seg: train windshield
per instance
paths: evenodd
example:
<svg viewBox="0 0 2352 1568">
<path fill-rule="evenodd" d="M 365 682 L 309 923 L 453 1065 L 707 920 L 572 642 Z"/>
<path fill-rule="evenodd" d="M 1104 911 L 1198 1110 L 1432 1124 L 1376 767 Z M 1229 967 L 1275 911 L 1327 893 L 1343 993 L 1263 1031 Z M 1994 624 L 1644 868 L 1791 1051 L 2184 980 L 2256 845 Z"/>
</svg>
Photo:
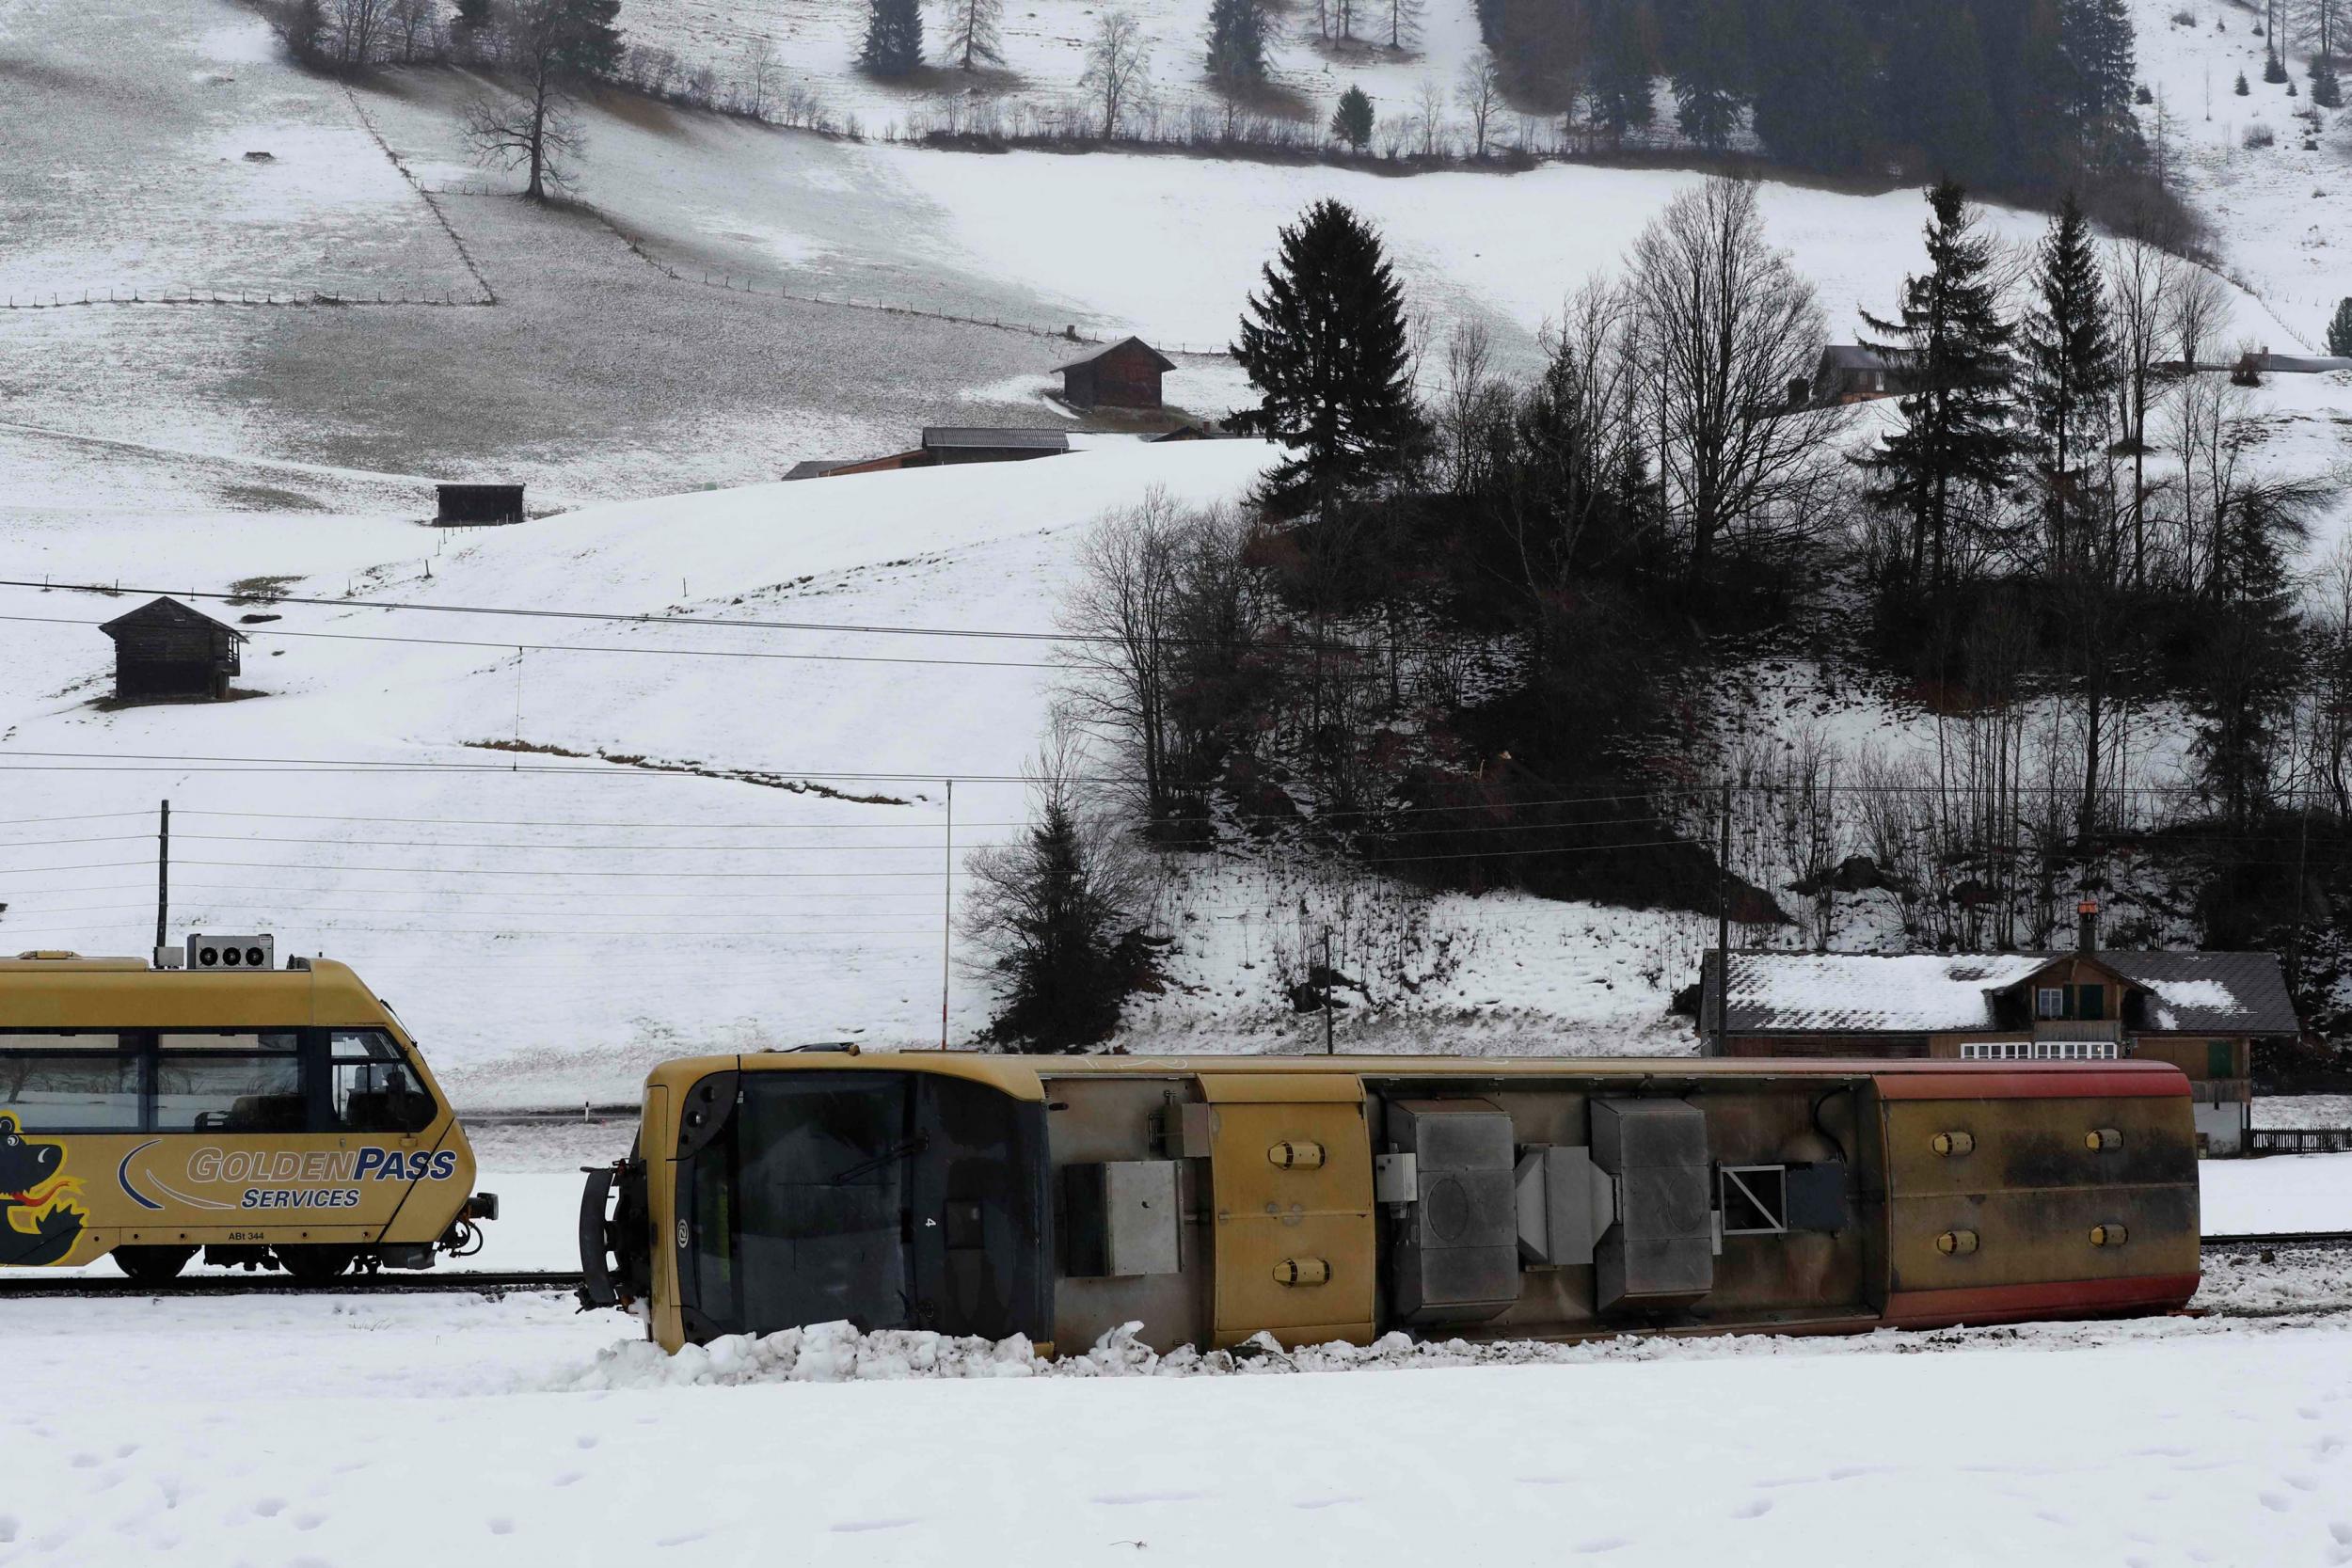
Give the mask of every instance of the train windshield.
<svg viewBox="0 0 2352 1568">
<path fill-rule="evenodd" d="M 678 1193 L 690 1237 L 681 1262 L 682 1305 L 691 1307 L 699 1338 L 847 1320 L 863 1329 L 923 1328 L 961 1335 L 1048 1337 L 1044 1111 L 979 1084 L 924 1073 L 819 1070 L 741 1074 L 725 1125 L 679 1164 Z"/>
</svg>

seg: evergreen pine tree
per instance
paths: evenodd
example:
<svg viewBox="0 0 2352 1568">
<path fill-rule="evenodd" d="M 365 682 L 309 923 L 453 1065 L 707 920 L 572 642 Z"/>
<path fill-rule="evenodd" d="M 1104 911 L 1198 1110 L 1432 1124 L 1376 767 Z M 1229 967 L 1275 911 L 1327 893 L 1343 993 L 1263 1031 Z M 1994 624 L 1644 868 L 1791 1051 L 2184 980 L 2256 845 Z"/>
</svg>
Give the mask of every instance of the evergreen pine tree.
<svg viewBox="0 0 2352 1568">
<path fill-rule="evenodd" d="M 1595 42 L 1589 64 L 1585 92 L 1592 122 L 1620 143 L 1628 130 L 1647 128 L 1653 121 L 1653 51 L 1647 16 L 1639 0 L 1597 0 L 1594 8 Z"/>
<path fill-rule="evenodd" d="M 1264 499 L 1278 510 L 1296 513 L 1311 504 L 1327 513 L 1336 498 L 1402 469 L 1418 455 L 1426 437 L 1426 425 L 1413 397 L 1402 295 L 1377 233 L 1339 201 L 1324 199 L 1308 210 L 1298 224 L 1281 229 L 1278 260 L 1263 268 L 1263 290 L 1250 297 L 1232 353 L 1262 397 L 1258 406 L 1235 412 L 1227 422 L 1237 432 L 1273 438 L 1290 454 L 1263 482 Z"/>
<path fill-rule="evenodd" d="M 460 55 L 470 55 L 478 49 L 493 20 L 491 0 L 454 0 L 454 11 L 450 27 L 453 41 Z"/>
<path fill-rule="evenodd" d="M 2196 722 L 2190 744 L 2201 797 L 2220 809 L 2233 828 L 2247 829 L 2269 806 L 2282 730 L 2292 715 L 2296 696 L 2299 647 L 2281 537 L 2298 531 L 2299 523 L 2258 496 L 2248 496 L 2228 513 L 2216 542 L 2215 606 L 2204 618 L 2188 705 Z"/>
<path fill-rule="evenodd" d="M 2263 78 L 2266 84 L 2276 85 L 2289 82 L 2290 78 L 2284 63 L 2276 48 L 2274 42 L 2266 46 L 2265 58 Z"/>
<path fill-rule="evenodd" d="M 2034 282 L 2035 301 L 2022 327 L 2026 400 L 2049 491 L 2048 515 L 2053 562 L 2064 565 L 2088 543 L 2075 526 L 2090 515 L 2090 485 L 2075 473 L 2078 461 L 2094 457 L 2105 444 L 2106 420 L 2120 375 L 2107 295 L 2090 225 L 2071 192 L 2063 200 L 2041 247 Z"/>
<path fill-rule="evenodd" d="M 2314 55 L 2310 72 L 2312 103 L 2316 108 L 2335 109 L 2342 106 L 2343 99 L 2339 78 L 2331 57 L 2325 54 Z"/>
<path fill-rule="evenodd" d="M 1802 166 L 1837 172 L 1860 170 L 1872 163 L 1881 138 L 1876 111 L 1882 93 L 1870 41 L 1850 0 L 1762 0 L 1751 42 L 1756 86 L 1753 119 L 1756 134 L 1776 156 Z"/>
<path fill-rule="evenodd" d="M 1915 149 L 1926 166 L 1964 182 L 1987 178 L 1997 172 L 2000 141 L 1984 56 L 1973 15 L 1963 7 L 1938 0 L 1915 0 L 1906 22 L 1899 24 L 1890 49 L 1885 77 L 1887 121 L 1900 139 Z"/>
<path fill-rule="evenodd" d="M 2247 77 L 2241 70 L 2236 75 L 2233 91 L 2234 95 L 2243 97 L 2250 95 L 2250 87 Z"/>
<path fill-rule="evenodd" d="M 1888 436 L 1864 465 L 1876 476 L 1868 493 L 1873 501 L 1899 507 L 1912 517 L 1910 583 L 1939 594 L 1948 588 L 1951 556 L 1970 501 L 2008 483 L 2019 445 L 2010 419 L 2010 327 L 2001 314 L 1994 243 L 1979 230 L 1962 186 L 1947 178 L 1927 194 L 1931 214 L 1925 232 L 1930 271 L 1906 278 L 1897 317 L 1889 320 L 1864 313 L 1866 325 L 1884 341 L 1868 342 L 1906 389 L 1899 404 L 1904 428 Z"/>
<path fill-rule="evenodd" d="M 2089 142 L 2104 141 L 2128 119 L 2136 63 L 2132 22 L 2127 0 L 2061 0 L 2059 38 L 2074 92 L 2072 114 L 2077 133 Z"/>
<path fill-rule="evenodd" d="M 2339 356 L 2352 356 L 2352 296 L 2347 296 L 2340 301 L 2327 330 L 2326 345 L 2328 355 Z"/>
<path fill-rule="evenodd" d="M 621 0 L 553 0 L 561 37 L 557 49 L 557 64 L 574 78 L 609 76 L 618 69 L 622 55 L 622 34 L 616 24 Z"/>
<path fill-rule="evenodd" d="M 869 0 L 868 24 L 858 62 L 876 76 L 896 77 L 908 75 L 921 67 L 923 55 L 923 24 L 919 0 Z"/>
<path fill-rule="evenodd" d="M 1708 150 L 1722 151 L 1739 124 L 1742 87 L 1747 75 L 1746 40 L 1738 0 L 1685 0 L 1671 82 L 1677 107 L 1677 121 L 1683 135 Z"/>
<path fill-rule="evenodd" d="M 1374 110 L 1371 101 L 1359 86 L 1350 85 L 1337 102 L 1329 125 L 1330 135 L 1359 153 L 1371 141 L 1374 132 Z"/>
<path fill-rule="evenodd" d="M 1263 82 L 1266 69 L 1264 56 L 1265 19 L 1258 0 L 1212 0 L 1206 53 L 1207 72 L 1212 80 L 1227 91 Z"/>
<path fill-rule="evenodd" d="M 946 43 L 947 55 L 967 71 L 975 70 L 978 61 L 1003 64 L 1000 36 L 1002 0 L 950 0 Z"/>
</svg>

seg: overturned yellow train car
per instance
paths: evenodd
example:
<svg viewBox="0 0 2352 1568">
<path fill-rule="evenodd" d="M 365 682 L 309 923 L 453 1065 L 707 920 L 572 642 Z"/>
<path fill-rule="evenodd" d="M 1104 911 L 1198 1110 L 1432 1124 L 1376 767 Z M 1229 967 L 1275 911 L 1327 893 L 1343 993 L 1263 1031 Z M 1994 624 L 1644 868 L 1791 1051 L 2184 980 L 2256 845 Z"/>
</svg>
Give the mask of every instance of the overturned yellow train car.
<svg viewBox="0 0 2352 1568">
<path fill-rule="evenodd" d="M 1820 1333 L 2163 1311 L 2185 1305 L 2201 1277 L 2198 1176 L 2188 1084 L 2175 1068 L 2156 1063 L 1952 1063 L 1555 1058 L 1057 1058 L 806 1052 L 671 1061 L 648 1078 L 635 1152 L 589 1177 L 579 1225 L 588 1306 L 644 1303 L 650 1336 L 665 1347 L 832 1320 L 1082 1346 L 1132 1320 L 1153 1345 L 1229 1346 L 1267 1331 L 1283 1342 L 1367 1341 L 1390 1330 L 1491 1338 L 1735 1330 Z"/>
<path fill-rule="evenodd" d="M 167 970 L 138 959 L 34 953 L 0 961 L 0 1266 L 71 1266 L 110 1255 L 135 1280 L 167 1280 L 202 1250 L 208 1262 L 281 1268 L 302 1282 L 325 1281 L 355 1267 L 421 1268 L 480 1244 L 476 1222 L 496 1216 L 496 1196 L 471 1193 L 475 1165 L 469 1145 L 412 1039 L 359 978 L 342 963 L 294 958 L 283 969 Z"/>
</svg>

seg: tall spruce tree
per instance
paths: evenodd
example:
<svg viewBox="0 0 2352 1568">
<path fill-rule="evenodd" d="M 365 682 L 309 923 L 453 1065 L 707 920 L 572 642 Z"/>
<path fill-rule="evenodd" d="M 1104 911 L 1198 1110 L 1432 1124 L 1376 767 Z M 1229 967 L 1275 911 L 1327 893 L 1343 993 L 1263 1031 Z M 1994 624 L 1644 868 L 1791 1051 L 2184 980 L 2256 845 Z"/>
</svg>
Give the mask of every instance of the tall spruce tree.
<svg viewBox="0 0 2352 1568">
<path fill-rule="evenodd" d="M 1647 128 L 1654 119 L 1653 87 L 1654 52 L 1648 17 L 1640 0 L 1597 0 L 1593 9 L 1594 45 L 1587 70 L 1585 92 L 1591 122 L 1620 144 L 1628 131 Z"/>
<path fill-rule="evenodd" d="M 2312 103 L 2316 108 L 2341 108 L 2343 101 L 2340 80 L 2332 58 L 2325 54 L 2314 55 L 2310 72 Z"/>
<path fill-rule="evenodd" d="M 1909 585 L 1939 595 L 1949 588 L 1956 534 L 1982 497 L 2007 484 L 2014 466 L 2019 441 L 2010 419 L 2010 326 L 2002 317 L 1994 243 L 1979 230 L 1963 187 L 1947 178 L 1927 193 L 1931 214 L 1925 232 L 1930 270 L 1905 278 L 1898 313 L 1890 320 L 1864 313 L 1864 323 L 1882 339 L 1868 343 L 1908 389 L 1899 402 L 1904 423 L 1864 464 L 1874 474 L 1869 499 L 1902 510 L 1911 519 Z"/>
<path fill-rule="evenodd" d="M 1205 67 L 1212 81 L 1228 92 L 1261 83 L 1265 77 L 1265 18 L 1259 0 L 1211 0 Z"/>
<path fill-rule="evenodd" d="M 904 77 L 921 67 L 923 56 L 923 22 L 919 0 L 869 0 L 868 24 L 858 62 L 870 72 L 881 77 Z"/>
<path fill-rule="evenodd" d="M 2326 339 L 2327 351 L 2330 356 L 2352 356 L 2352 296 L 2347 296 L 2340 301 L 2328 327 Z"/>
<path fill-rule="evenodd" d="M 1370 99 L 1359 86 L 1350 85 L 1338 99 L 1329 124 L 1329 131 L 1333 137 L 1359 153 L 1370 142 L 1374 133 L 1374 109 Z"/>
<path fill-rule="evenodd" d="M 1975 19 L 1965 8 L 1940 0 L 1912 0 L 1907 14 L 1896 20 L 1884 76 L 1886 121 L 1897 139 L 1912 147 L 1928 168 L 1969 183 L 1998 172 L 2000 139 L 1986 62 Z"/>
<path fill-rule="evenodd" d="M 2062 0 L 2059 17 L 2059 40 L 2071 80 L 2074 99 L 2070 106 L 2076 133 L 2089 148 L 2106 145 L 2129 122 L 2136 65 L 2134 33 L 2128 0 Z"/>
<path fill-rule="evenodd" d="M 1327 198 L 1311 207 L 1297 224 L 1280 230 L 1278 260 L 1263 268 L 1263 289 L 1250 297 L 1232 352 L 1262 397 L 1258 406 L 1235 412 L 1228 422 L 1235 431 L 1274 439 L 1290 454 L 1263 483 L 1268 505 L 1294 514 L 1311 504 L 1327 514 L 1336 499 L 1402 470 L 1417 458 L 1427 436 L 1427 425 L 1413 397 L 1402 294 L 1377 233 L 1345 205 Z"/>
<path fill-rule="evenodd" d="M 946 43 L 947 55 L 967 71 L 974 71 L 979 61 L 1002 64 L 1000 33 L 1002 0 L 950 0 Z"/>
<path fill-rule="evenodd" d="M 1756 83 L 1754 123 L 1756 134 L 1776 156 L 1803 166 L 1835 172 L 1856 171 L 1870 166 L 1881 139 L 1877 108 L 1883 95 L 1869 37 L 1850 0 L 1762 0 L 1750 39 Z"/>
<path fill-rule="evenodd" d="M 1703 148 L 1719 152 L 1726 146 L 1739 122 L 1748 68 L 1745 25 L 1738 0 L 1682 0 L 1670 82 L 1677 103 L 1677 124 L 1683 134 Z"/>
<path fill-rule="evenodd" d="M 2054 566 L 2065 569 L 2093 542 L 2084 531 L 2092 519 L 2098 488 L 2088 467 L 2105 447 L 2112 398 L 2120 377 L 2108 297 L 2089 222 L 2071 192 L 2063 200 L 2041 246 L 2034 279 L 2035 299 L 2022 330 L 2026 397 L 2047 488 L 2049 540 Z"/>
<path fill-rule="evenodd" d="M 2302 649 L 2285 566 L 2282 538 L 2300 527 L 2294 515 L 2259 495 L 2249 495 L 2230 511 L 2216 540 L 2216 605 L 2200 624 L 2201 641 L 2188 703 L 2195 721 L 2191 748 L 2200 796 L 2221 811 L 2232 827 L 2244 831 L 2271 805 L 2282 731 L 2294 713 Z"/>
</svg>

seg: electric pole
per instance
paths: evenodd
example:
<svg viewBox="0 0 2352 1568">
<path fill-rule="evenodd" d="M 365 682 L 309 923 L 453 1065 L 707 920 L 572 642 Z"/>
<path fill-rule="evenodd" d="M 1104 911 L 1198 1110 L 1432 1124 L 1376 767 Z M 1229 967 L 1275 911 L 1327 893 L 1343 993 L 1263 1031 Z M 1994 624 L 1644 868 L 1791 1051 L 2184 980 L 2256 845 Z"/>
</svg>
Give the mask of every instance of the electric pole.
<svg viewBox="0 0 2352 1568">
<path fill-rule="evenodd" d="M 168 874 L 170 845 L 170 806 L 167 799 L 161 802 L 159 821 L 158 886 L 154 944 L 158 954 L 166 944 L 168 903 Z"/>
</svg>

